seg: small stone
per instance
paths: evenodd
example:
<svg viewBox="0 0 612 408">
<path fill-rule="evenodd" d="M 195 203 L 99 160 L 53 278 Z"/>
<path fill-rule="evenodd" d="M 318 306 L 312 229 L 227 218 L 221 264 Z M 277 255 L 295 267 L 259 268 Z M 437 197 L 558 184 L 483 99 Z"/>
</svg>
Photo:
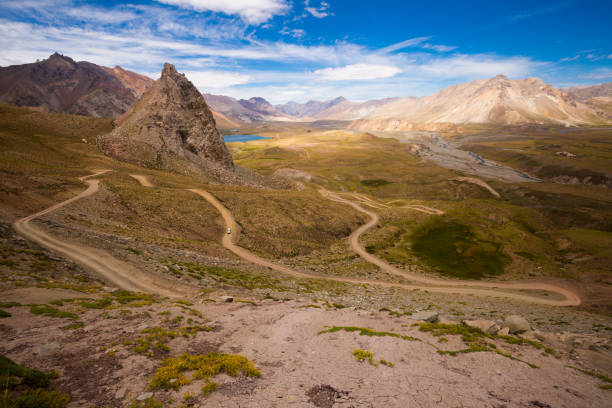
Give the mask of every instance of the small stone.
<svg viewBox="0 0 612 408">
<path fill-rule="evenodd" d="M 519 333 L 531 330 L 529 322 L 523 317 L 519 315 L 510 315 L 505 318 L 504 322 L 504 326 L 509 328 L 509 332 L 512 334 Z"/>
<path fill-rule="evenodd" d="M 59 349 L 60 347 L 59 343 L 55 342 L 53 342 L 43 345 L 38 348 L 38 354 L 43 355 L 48 354 Z"/>
<path fill-rule="evenodd" d="M 135 399 L 138 401 L 144 401 L 152 398 L 153 397 L 153 393 L 151 392 L 147 392 L 142 394 Z"/>
<path fill-rule="evenodd" d="M 465 320 L 461 322 L 468 327 L 477 328 L 487 333 L 494 334 L 498 332 L 499 328 L 495 322 L 488 320 Z"/>
<path fill-rule="evenodd" d="M 104 286 L 102 289 L 104 291 L 109 293 L 113 293 L 118 291 L 119 289 L 117 288 Z"/>
<path fill-rule="evenodd" d="M 119 399 L 120 400 L 124 398 L 127 391 L 127 388 L 125 387 L 121 387 L 120 389 L 116 391 L 115 395 L 115 399 Z"/>
<path fill-rule="evenodd" d="M 450 317 L 442 315 L 438 317 L 438 323 L 443 324 L 457 324 L 458 322 Z"/>
<path fill-rule="evenodd" d="M 175 378 L 173 378 L 169 380 L 170 383 L 174 383 L 178 380 Z"/>
<path fill-rule="evenodd" d="M 141 331 L 147 329 L 149 326 L 148 325 L 143 323 L 144 324 L 138 325 L 136 329 L 139 331 Z"/>
<path fill-rule="evenodd" d="M 419 312 L 413 313 L 412 312 L 411 319 L 416 320 L 424 321 L 428 322 L 433 323 L 437 322 L 439 316 L 438 312 L 430 311 L 423 311 Z"/>
<path fill-rule="evenodd" d="M 509 329 L 508 327 L 504 327 L 498 331 L 497 334 L 497 335 L 501 336 L 505 336 L 509 335 Z"/>
<path fill-rule="evenodd" d="M 231 296 L 223 296 L 221 299 L 225 302 L 233 302 L 234 298 Z"/>
</svg>

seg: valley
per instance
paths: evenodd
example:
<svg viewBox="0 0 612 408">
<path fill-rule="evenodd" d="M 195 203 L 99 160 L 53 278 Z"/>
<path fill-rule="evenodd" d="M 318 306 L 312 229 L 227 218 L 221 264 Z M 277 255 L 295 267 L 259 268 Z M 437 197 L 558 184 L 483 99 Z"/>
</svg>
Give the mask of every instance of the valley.
<svg viewBox="0 0 612 408">
<path fill-rule="evenodd" d="M 393 98 L 356 104 L 344 98 L 273 106 L 262 98 L 240 99 L 201 93 L 188 78 L 167 62 L 156 82 L 136 82 L 141 97 L 116 118 L 70 115 L 42 105 L 23 107 L 0 104 L 0 333 L 0 378 L 5 380 L 3 408 L 49 403 L 59 407 L 125 407 L 130 408 L 244 406 L 353 407 L 404 406 L 415 401 L 422 406 L 605 406 L 611 386 L 612 216 L 610 126 L 589 104 L 601 89 L 575 91 L 581 100 L 533 79 L 513 80 L 501 76 L 452 87 L 422 99 Z M 69 64 L 78 72 L 85 65 L 56 54 L 38 65 Z M 547 102 L 526 112 L 516 101 L 541 101 L 545 92 Z M 132 87 L 134 78 L 117 67 L 113 74 Z M 433 114 L 423 122 L 397 114 Z M 453 116 L 451 122 L 437 121 L 441 110 Z M 507 104 L 486 112 L 490 99 Z M 462 117 L 450 112 L 452 104 L 461 106 Z M 558 109 L 546 111 L 555 97 Z"/>
</svg>

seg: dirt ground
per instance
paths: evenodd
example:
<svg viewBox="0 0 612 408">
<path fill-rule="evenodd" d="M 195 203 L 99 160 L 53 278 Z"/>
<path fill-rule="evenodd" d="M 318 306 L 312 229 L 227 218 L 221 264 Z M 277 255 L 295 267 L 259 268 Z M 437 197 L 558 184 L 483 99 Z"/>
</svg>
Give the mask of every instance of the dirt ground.
<svg viewBox="0 0 612 408">
<path fill-rule="evenodd" d="M 608 407 L 610 391 L 600 388 L 602 381 L 569 367 L 588 363 L 566 354 L 581 342 L 595 344 L 597 339 L 582 340 L 544 333 L 530 333 L 528 337 L 538 336 L 558 357 L 542 355 L 542 351 L 528 345 L 513 345 L 497 340 L 497 347 L 521 360 L 514 360 L 492 352 L 478 352 L 454 355 L 440 355 L 436 349 L 459 350 L 466 348 L 458 335 L 446 335 L 447 343 L 438 342 L 440 338 L 419 330 L 410 318 L 351 308 L 338 309 L 296 301 L 280 302 L 270 300 L 254 303 L 228 303 L 217 299 L 188 307 L 203 314 L 202 319 L 169 301 L 132 309 L 127 313 L 121 309 L 108 311 L 88 310 L 79 316 L 84 325 L 76 329 L 66 329 L 70 319 L 50 318 L 32 315 L 25 306 L 10 308 L 12 316 L 1 321 L 0 330 L 3 339 L 0 352 L 21 364 L 42 369 L 56 369 L 61 376 L 53 386 L 72 395 L 71 407 L 96 406 L 120 407 L 146 392 L 150 377 L 160 364 L 162 356 L 177 356 L 184 352 L 201 354 L 213 351 L 246 356 L 262 373 L 262 378 L 214 376 L 220 387 L 207 398 L 198 391 L 203 383 L 198 381 L 174 391 L 153 390 L 155 399 L 167 406 L 180 406 L 186 392 L 195 394 L 189 402 L 202 407 L 427 407 L 433 406 L 552 407 Z M 179 337 L 168 342 L 170 352 L 150 357 L 135 352 L 123 342 L 138 337 L 141 330 L 158 326 L 173 328 L 179 315 L 189 316 L 214 328 L 212 332 L 199 332 L 195 337 Z M 333 326 L 361 327 L 418 339 L 384 336 L 369 336 L 343 330 L 329 333 L 318 333 Z M 351 354 L 354 349 L 368 350 L 374 354 L 374 363 L 382 359 L 392 363 L 393 367 L 359 361 Z"/>
</svg>

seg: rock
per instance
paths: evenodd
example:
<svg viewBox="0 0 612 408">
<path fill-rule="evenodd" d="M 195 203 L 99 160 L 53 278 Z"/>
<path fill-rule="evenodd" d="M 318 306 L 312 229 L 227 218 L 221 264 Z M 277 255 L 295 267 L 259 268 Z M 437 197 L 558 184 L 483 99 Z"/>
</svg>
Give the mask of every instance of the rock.
<svg viewBox="0 0 612 408">
<path fill-rule="evenodd" d="M 458 324 L 458 321 L 448 316 L 442 315 L 440 315 L 437 322 L 441 324 L 450 324 L 454 325 Z"/>
<path fill-rule="evenodd" d="M 147 392 L 142 394 L 135 399 L 138 401 L 144 401 L 152 398 L 153 397 L 153 393 L 151 392 Z"/>
<path fill-rule="evenodd" d="M 221 299 L 225 302 L 233 302 L 234 298 L 231 296 L 223 296 Z"/>
<path fill-rule="evenodd" d="M 509 335 L 509 329 L 508 327 L 504 327 L 498 331 L 497 334 L 497 335 L 501 336 L 505 336 Z"/>
<path fill-rule="evenodd" d="M 120 400 L 124 398 L 126 394 L 127 390 L 127 388 L 126 387 L 122 387 L 116 391 L 115 395 L 115 399 L 119 399 Z"/>
<path fill-rule="evenodd" d="M 58 350 L 60 347 L 59 343 L 55 342 L 51 342 L 43 345 L 38 348 L 38 353 L 39 355 L 43 355 L 51 353 L 54 351 Z"/>
<path fill-rule="evenodd" d="M 147 329 L 149 326 L 148 325 L 143 323 L 144 324 L 138 325 L 136 329 L 139 331 L 141 331 Z"/>
<path fill-rule="evenodd" d="M 439 316 L 438 312 L 430 311 L 419 311 L 421 312 L 416 312 L 411 314 L 411 319 L 416 320 L 424 321 L 432 323 L 434 323 L 438 321 L 438 316 Z"/>
<path fill-rule="evenodd" d="M 488 333 L 492 334 L 496 334 L 499 330 L 499 326 L 495 322 L 488 320 L 463 320 L 462 323 L 469 327 L 476 328 Z"/>
<path fill-rule="evenodd" d="M 524 332 L 531 330 L 529 322 L 523 317 L 519 315 L 510 315 L 505 318 L 504 322 L 504 326 L 508 327 L 511 334 L 519 333 Z"/>
<path fill-rule="evenodd" d="M 166 63 L 163 68 L 161 76 L 143 96 L 141 100 L 116 121 L 116 126 L 112 132 L 98 137 L 98 144 L 104 153 L 117 159 L 142 166 L 178 171 L 182 173 L 198 173 L 221 177 L 221 173 L 234 174 L 234 164 L 231 156 L 217 129 L 212 113 L 198 89 L 182 74 L 178 72 L 172 64 Z"/>
<path fill-rule="evenodd" d="M 119 289 L 117 288 L 104 286 L 102 289 L 104 291 L 109 293 L 113 293 L 118 291 Z"/>
</svg>

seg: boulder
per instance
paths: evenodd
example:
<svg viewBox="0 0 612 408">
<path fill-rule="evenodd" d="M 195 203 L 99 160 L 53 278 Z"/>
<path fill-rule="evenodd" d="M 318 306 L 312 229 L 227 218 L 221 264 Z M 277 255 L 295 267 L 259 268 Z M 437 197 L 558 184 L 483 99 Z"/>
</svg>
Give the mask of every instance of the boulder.
<svg viewBox="0 0 612 408">
<path fill-rule="evenodd" d="M 421 312 L 416 312 L 411 314 L 411 319 L 416 320 L 424 321 L 432 323 L 434 323 L 438 321 L 438 316 L 439 316 L 438 312 L 432 311 L 419 311 Z"/>
<path fill-rule="evenodd" d="M 150 399 L 153 397 L 153 393 L 152 392 L 148 392 L 142 394 L 135 399 L 138 401 L 145 401 Z"/>
<path fill-rule="evenodd" d="M 508 327 L 504 327 L 498 331 L 497 334 L 497 335 L 501 336 L 505 336 L 509 335 L 510 332 Z"/>
<path fill-rule="evenodd" d="M 463 320 L 462 323 L 467 326 L 479 329 L 483 331 L 491 334 L 495 334 L 499 331 L 499 327 L 494 321 L 486 320 Z"/>
<path fill-rule="evenodd" d="M 528 321 L 523 317 L 519 315 L 510 315 L 505 317 L 504 326 L 508 327 L 511 334 L 522 333 L 531 330 L 531 327 Z"/>
<path fill-rule="evenodd" d="M 233 302 L 234 298 L 231 296 L 223 296 L 221 299 L 225 302 Z"/>
</svg>

